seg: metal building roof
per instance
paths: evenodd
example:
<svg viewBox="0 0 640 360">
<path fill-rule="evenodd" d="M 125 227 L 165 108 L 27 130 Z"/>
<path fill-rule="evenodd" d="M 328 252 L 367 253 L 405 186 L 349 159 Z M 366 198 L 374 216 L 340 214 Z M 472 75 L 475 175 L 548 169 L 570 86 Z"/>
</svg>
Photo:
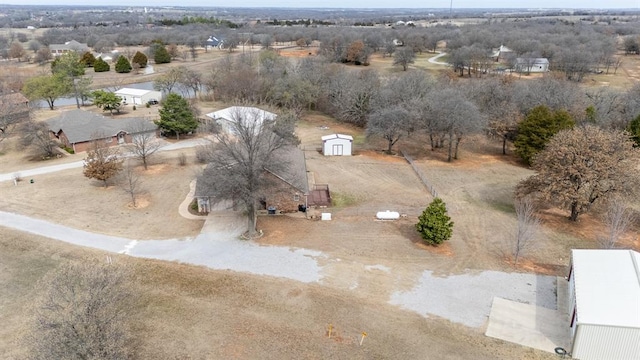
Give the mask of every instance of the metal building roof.
<svg viewBox="0 0 640 360">
<path fill-rule="evenodd" d="M 123 88 L 121 89 L 114 92 L 114 93 L 118 95 L 140 96 L 142 96 L 154 90 L 147 90 L 128 88 Z"/>
<path fill-rule="evenodd" d="M 640 328 L 640 253 L 630 250 L 572 250 L 573 276 L 574 276 L 577 318 L 578 324 L 589 324 Z"/>
<path fill-rule="evenodd" d="M 329 134 L 331 135 L 326 135 L 321 137 L 322 141 L 324 141 L 332 139 L 343 139 L 353 141 L 353 137 L 348 135 L 338 134 Z"/>
</svg>

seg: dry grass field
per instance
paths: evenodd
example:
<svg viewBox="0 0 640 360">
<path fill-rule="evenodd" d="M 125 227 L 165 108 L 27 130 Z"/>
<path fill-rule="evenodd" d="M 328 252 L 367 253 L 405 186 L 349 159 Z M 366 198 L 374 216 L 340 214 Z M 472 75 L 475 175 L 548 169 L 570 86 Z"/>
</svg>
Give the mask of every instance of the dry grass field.
<svg viewBox="0 0 640 360">
<path fill-rule="evenodd" d="M 361 296 L 354 292 L 335 289 L 316 284 L 307 285 L 286 280 L 254 276 L 157 261 L 136 259 L 123 256 L 113 256 L 114 266 L 128 266 L 133 272 L 130 284 L 137 299 L 129 325 L 134 333 L 138 350 L 137 359 L 321 359 L 325 358 L 354 359 L 552 359 L 554 356 L 486 337 L 477 331 L 436 318 L 425 319 L 419 315 Z M 22 358 L 27 350 L 21 340 L 33 320 L 30 300 L 40 295 L 38 280 L 67 261 L 105 261 L 106 254 L 4 229 L 0 238 L 0 286 L 7 291 L 0 292 L 0 319 L 3 325 L 0 332 L 0 359 Z M 358 343 L 363 330 L 369 334 L 361 347 Z M 327 337 L 328 324 L 334 327 L 332 338 Z"/>
</svg>

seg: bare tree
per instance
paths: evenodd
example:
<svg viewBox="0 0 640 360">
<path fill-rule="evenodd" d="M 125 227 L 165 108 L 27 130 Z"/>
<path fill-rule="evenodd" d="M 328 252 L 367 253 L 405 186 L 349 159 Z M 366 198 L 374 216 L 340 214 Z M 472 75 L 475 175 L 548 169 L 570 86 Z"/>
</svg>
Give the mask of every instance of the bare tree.
<svg viewBox="0 0 640 360">
<path fill-rule="evenodd" d="M 120 183 L 124 192 L 128 194 L 131 198 L 133 208 L 137 208 L 137 197 L 144 192 L 141 186 L 141 182 L 140 178 L 138 174 L 135 170 L 133 166 L 127 162 L 120 174 Z"/>
<path fill-rule="evenodd" d="M 132 153 L 143 162 L 145 170 L 147 170 L 149 158 L 157 152 L 162 146 L 161 142 L 157 139 L 155 131 L 149 131 L 156 127 L 152 127 L 141 120 L 137 122 L 133 122 L 129 128 L 128 131 L 132 138 Z"/>
<path fill-rule="evenodd" d="M 228 130 L 216 134 L 216 142 L 212 143 L 209 158 L 210 163 L 207 172 L 197 180 L 203 182 L 216 201 L 232 200 L 241 203 L 246 209 L 248 224 L 247 233 L 249 237 L 256 235 L 257 205 L 260 198 L 271 186 L 270 178 L 265 173 L 266 169 L 277 172 L 286 168 L 290 165 L 279 156 L 293 141 L 293 127 L 285 131 L 277 121 L 265 119 L 262 111 L 254 108 L 237 107 L 230 120 Z M 291 126 L 291 122 L 287 122 L 286 126 Z M 277 134 L 288 135 L 284 137 Z"/>
<path fill-rule="evenodd" d="M 34 120 L 28 119 L 30 120 L 22 122 L 19 128 L 21 135 L 20 146 L 31 148 L 39 156 L 45 158 L 54 156 L 56 154 L 57 144 L 51 137 L 47 124 L 42 122 L 37 122 Z"/>
<path fill-rule="evenodd" d="M 410 47 L 404 47 L 395 51 L 394 56 L 393 65 L 398 65 L 402 66 L 404 72 L 407 70 L 409 65 L 415 62 L 415 55 L 414 50 Z"/>
<path fill-rule="evenodd" d="M 380 109 L 372 114 L 369 119 L 366 130 L 367 136 L 380 136 L 387 141 L 387 153 L 391 155 L 393 145 L 404 135 L 410 132 L 411 120 L 409 112 L 400 106 L 396 106 L 388 108 Z"/>
<path fill-rule="evenodd" d="M 600 237 L 598 240 L 602 247 L 608 249 L 615 248 L 621 237 L 627 230 L 631 224 L 636 219 L 632 211 L 621 197 L 617 196 L 610 199 L 605 214 L 603 215 L 603 219 L 607 227 L 607 233 L 605 237 Z"/>
<path fill-rule="evenodd" d="M 40 285 L 47 292 L 36 304 L 35 321 L 25 340 L 29 348 L 29 358 L 38 360 L 59 359 L 79 360 L 84 359 L 103 359 L 114 360 L 131 358 L 133 354 L 131 343 L 131 336 L 127 325 L 133 299 L 132 292 L 127 288 L 128 270 L 120 266 L 86 263 L 71 264 L 64 265 L 58 270 L 44 278 Z"/>
<path fill-rule="evenodd" d="M 118 173 L 122 168 L 122 161 L 118 157 L 117 150 L 111 148 L 106 145 L 105 140 L 106 136 L 102 135 L 94 135 L 91 148 L 87 153 L 87 157 L 84 162 L 84 169 L 83 173 L 85 177 L 103 181 L 105 188 L 108 184 L 107 181 Z"/>
<path fill-rule="evenodd" d="M 531 246 L 534 238 L 540 226 L 540 220 L 535 211 L 534 202 L 530 197 L 525 197 L 520 199 L 516 199 L 514 207 L 516 212 L 517 220 L 517 227 L 513 246 L 514 266 L 517 265 L 519 257 L 525 250 Z"/>
<path fill-rule="evenodd" d="M 4 95 L 0 95 L 0 143 L 14 132 L 18 127 L 21 122 L 29 120 L 29 109 L 26 101 L 22 101 L 21 96 L 17 96 L 13 94 L 8 94 Z"/>
</svg>

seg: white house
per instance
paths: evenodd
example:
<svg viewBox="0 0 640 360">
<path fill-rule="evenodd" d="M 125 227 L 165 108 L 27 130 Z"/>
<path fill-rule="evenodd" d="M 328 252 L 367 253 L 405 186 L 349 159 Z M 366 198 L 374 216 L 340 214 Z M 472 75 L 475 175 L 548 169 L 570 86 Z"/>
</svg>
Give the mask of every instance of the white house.
<svg viewBox="0 0 640 360">
<path fill-rule="evenodd" d="M 338 134 L 332 134 L 330 135 L 326 135 L 321 137 L 323 144 L 323 155 L 328 156 L 352 156 L 352 149 L 353 137 L 348 135 Z"/>
<path fill-rule="evenodd" d="M 150 100 L 154 99 L 158 101 L 162 98 L 162 93 L 159 91 L 149 90 L 145 90 L 129 88 L 123 88 L 114 92 L 114 93 L 122 98 L 124 103 L 138 105 L 146 104 Z"/>
<path fill-rule="evenodd" d="M 273 121 L 277 118 L 277 114 L 254 107 L 237 106 L 233 106 L 227 108 L 206 114 L 207 117 L 212 119 L 221 126 L 222 130 L 231 133 L 235 123 L 241 122 L 245 126 L 250 127 L 254 127 L 255 130 L 259 130 L 260 126 L 267 121 Z"/>
<path fill-rule="evenodd" d="M 549 71 L 549 63 L 548 59 L 544 58 L 517 58 L 515 64 L 515 72 L 534 73 L 540 73 Z"/>
<path fill-rule="evenodd" d="M 569 316 L 572 344 L 571 354 L 573 358 L 582 360 L 601 359 L 613 359 L 622 360 L 640 359 L 640 253 L 630 250 L 572 250 L 572 263 L 569 275 Z"/>
</svg>

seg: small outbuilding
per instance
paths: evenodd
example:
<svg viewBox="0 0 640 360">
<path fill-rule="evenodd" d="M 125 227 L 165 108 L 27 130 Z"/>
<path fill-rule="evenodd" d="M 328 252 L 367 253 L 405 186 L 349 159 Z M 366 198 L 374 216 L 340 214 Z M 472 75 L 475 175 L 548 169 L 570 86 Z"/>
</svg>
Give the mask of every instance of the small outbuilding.
<svg viewBox="0 0 640 360">
<path fill-rule="evenodd" d="M 328 156 L 352 156 L 352 149 L 353 137 L 348 135 L 338 134 L 332 134 L 330 135 L 326 135 L 321 137 L 323 144 L 323 155 Z"/>
<path fill-rule="evenodd" d="M 630 250 L 572 250 L 572 262 L 569 275 L 569 317 L 572 342 L 571 354 L 572 358 L 584 360 L 599 359 L 612 359 L 623 360 L 640 359 L 640 253 Z"/>
<path fill-rule="evenodd" d="M 114 92 L 123 99 L 123 103 L 130 104 L 141 105 L 145 104 L 151 100 L 155 100 L 159 101 L 163 95 L 160 91 L 150 90 L 145 90 L 129 88 L 123 88 Z"/>
</svg>

